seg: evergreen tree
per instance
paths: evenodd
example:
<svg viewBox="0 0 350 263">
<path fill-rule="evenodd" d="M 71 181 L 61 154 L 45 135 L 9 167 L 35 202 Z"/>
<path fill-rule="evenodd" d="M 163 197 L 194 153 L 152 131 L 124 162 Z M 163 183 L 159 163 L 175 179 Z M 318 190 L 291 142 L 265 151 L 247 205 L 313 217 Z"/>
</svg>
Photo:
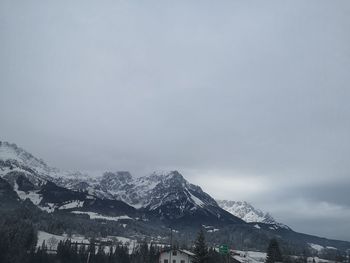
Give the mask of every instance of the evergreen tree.
<svg viewBox="0 0 350 263">
<path fill-rule="evenodd" d="M 113 250 L 113 246 L 110 246 L 109 249 L 107 260 L 108 263 L 114 263 L 116 261 L 114 255 Z"/>
<path fill-rule="evenodd" d="M 80 245 L 78 252 L 79 263 L 80 262 L 85 262 L 83 263 L 87 262 L 88 251 L 87 253 L 85 245 Z"/>
<path fill-rule="evenodd" d="M 34 250 L 36 245 L 37 239 L 37 234 L 32 225 L 28 220 L 23 220 L 23 218 L 14 216 L 15 217 L 10 217 L 0 218 L 0 262 L 3 263 L 22 263 L 30 261 L 29 253 Z"/>
<path fill-rule="evenodd" d="M 95 239 L 91 239 L 93 240 L 90 240 L 90 244 L 87 252 L 87 260 L 89 263 L 93 263 L 95 259 L 96 252 Z"/>
<path fill-rule="evenodd" d="M 149 254 L 149 262 L 152 263 L 157 263 L 158 261 L 159 256 L 159 252 L 157 248 L 154 244 L 151 243 L 150 245 Z"/>
<path fill-rule="evenodd" d="M 282 262 L 283 260 L 282 255 L 280 250 L 279 245 L 276 239 L 271 239 L 271 240 L 267 249 L 267 256 L 265 262 L 265 263 L 269 263 Z"/>
<path fill-rule="evenodd" d="M 193 263 L 203 263 L 207 262 L 208 256 L 208 249 L 205 240 L 204 232 L 203 229 L 201 229 L 198 234 L 197 238 L 194 245 L 195 245 L 194 252 L 195 256 L 194 257 Z"/>
<path fill-rule="evenodd" d="M 146 241 L 144 241 L 140 246 L 140 251 L 139 249 L 140 254 L 141 262 L 148 263 L 149 263 L 149 254 L 148 245 Z"/>
<path fill-rule="evenodd" d="M 209 250 L 208 254 L 208 258 L 207 262 L 210 263 L 226 263 L 227 261 L 227 256 L 225 255 L 223 255 L 217 252 L 215 249 L 211 247 Z"/>
<path fill-rule="evenodd" d="M 118 259 L 115 261 L 118 263 L 129 263 L 130 261 L 130 257 L 128 253 L 128 246 L 118 245 L 115 250 L 114 254 L 114 258 Z"/>
<path fill-rule="evenodd" d="M 106 263 L 107 258 L 104 251 L 104 248 L 101 244 L 98 248 L 98 250 L 93 262 L 100 263 Z"/>
<path fill-rule="evenodd" d="M 43 245 L 37 249 L 36 253 L 35 250 L 32 251 L 29 256 L 30 260 L 28 261 L 31 263 L 48 263 L 50 262 L 49 257 L 47 253 L 47 249 L 45 245 L 45 243 L 43 243 Z"/>
</svg>

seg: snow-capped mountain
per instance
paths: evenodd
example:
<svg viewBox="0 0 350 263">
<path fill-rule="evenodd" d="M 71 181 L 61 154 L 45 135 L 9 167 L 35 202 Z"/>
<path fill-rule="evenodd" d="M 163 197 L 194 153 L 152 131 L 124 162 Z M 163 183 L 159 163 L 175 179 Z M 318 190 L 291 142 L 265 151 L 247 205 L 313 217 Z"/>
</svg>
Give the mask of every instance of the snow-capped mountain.
<svg viewBox="0 0 350 263">
<path fill-rule="evenodd" d="M 0 143 L 0 176 L 8 180 L 20 197 L 28 198 L 42 209 L 59 209 L 62 205 L 65 209 L 68 203 L 83 207 L 83 203 L 85 199 L 104 200 L 110 200 L 121 201 L 135 208 L 146 212 L 152 216 L 165 220 L 175 221 L 188 220 L 195 223 L 194 218 L 220 223 L 220 222 L 243 223 L 245 222 L 220 208 L 214 199 L 207 194 L 198 186 L 191 184 L 177 171 L 163 172 L 156 172 L 144 177 L 133 178 L 129 172 L 107 172 L 99 176 L 90 177 L 78 172 L 73 173 L 63 172 L 58 169 L 49 167 L 44 161 L 37 158 L 15 145 L 5 142 Z M 61 196 L 59 202 L 52 202 L 47 198 L 42 199 L 45 187 L 49 189 L 46 193 L 57 190 Z M 29 195 L 22 194 L 18 182 L 27 181 Z M 73 197 L 67 199 L 62 193 Z"/>
<path fill-rule="evenodd" d="M 0 178 L 2 182 L 3 191 L 10 187 L 17 196 L 17 200 L 28 200 L 40 209 L 50 213 L 65 210 L 68 212 L 74 212 L 78 213 L 87 212 L 102 212 L 106 215 L 132 215 L 136 215 L 136 210 L 123 202 L 118 200 L 114 200 L 102 199 L 97 196 L 89 194 L 87 191 L 76 191 L 68 187 L 62 186 L 63 182 L 67 183 L 69 182 L 78 181 L 83 177 L 81 173 L 77 172 L 75 173 L 63 172 L 58 169 L 50 167 L 42 160 L 35 157 L 16 145 L 5 142 L 0 142 Z M 84 185 L 84 181 L 81 181 L 80 185 Z"/>
<path fill-rule="evenodd" d="M 285 239 L 289 245 L 294 244 L 296 248 L 302 244 L 319 244 L 325 247 L 330 246 L 345 250 L 349 247 L 349 242 L 330 240 L 295 232 L 286 226 L 277 222 L 268 214 L 257 209 L 245 202 L 223 201 L 216 201 L 199 187 L 190 183 L 177 171 L 163 172 L 157 172 L 141 177 L 134 178 L 129 172 L 122 171 L 116 172 L 106 172 L 100 175 L 89 176 L 80 172 L 66 172 L 49 166 L 45 162 L 13 144 L 5 142 L 0 142 L 0 212 L 7 213 L 8 209 L 19 208 L 27 205 L 39 219 L 43 221 L 45 226 L 51 224 L 52 219 L 57 217 L 64 230 L 70 228 L 75 231 L 83 231 L 80 226 L 90 225 L 93 236 L 105 230 L 112 231 L 116 234 L 124 233 L 127 237 L 136 234 L 143 238 L 145 234 L 149 236 L 159 235 L 163 238 L 167 238 L 169 226 L 177 229 L 177 234 L 185 240 L 190 236 L 195 234 L 199 227 L 204 227 L 209 237 L 215 242 L 225 242 L 230 236 L 232 243 L 240 244 L 242 233 L 246 238 L 245 245 L 264 248 L 270 238 L 275 237 Z M 237 234 L 227 235 L 228 232 Z"/>
<path fill-rule="evenodd" d="M 265 212 L 262 211 L 254 207 L 249 203 L 244 201 L 217 200 L 216 201 L 219 206 L 228 212 L 240 218 L 246 222 L 249 223 L 261 223 L 265 224 L 272 225 L 283 228 L 289 228 L 289 227 L 283 224 L 276 221 L 269 213 Z"/>
<path fill-rule="evenodd" d="M 275 224 L 277 223 L 274 219 L 269 213 L 265 213 L 260 210 L 255 208 L 250 204 L 248 202 L 242 201 L 217 200 L 216 200 L 219 206 L 230 213 L 240 218 L 246 222 L 248 223 L 257 222 L 269 224 Z"/>
<path fill-rule="evenodd" d="M 0 160 L 4 162 L 8 160 L 8 166 L 13 168 L 15 167 L 19 169 L 28 168 L 35 171 L 39 175 L 43 177 L 52 176 L 58 176 L 59 170 L 55 168 L 50 167 L 41 159 L 35 157 L 31 154 L 19 147 L 15 144 L 0 141 Z"/>
<path fill-rule="evenodd" d="M 146 176 L 135 178 L 128 172 L 122 171 L 117 172 L 106 172 L 99 178 L 95 178 L 95 182 L 84 183 L 81 189 L 82 182 L 75 181 L 74 185 L 70 183 L 69 186 L 79 191 L 86 190 L 90 193 L 101 197 L 118 200 L 122 201 L 137 209 L 143 209 L 162 219 L 171 220 L 175 220 L 189 216 L 202 215 L 221 221 L 227 220 L 232 222 L 241 223 L 239 219 L 231 215 L 219 207 L 214 199 L 207 194 L 198 186 L 191 184 L 177 171 L 163 172 L 155 172 Z"/>
<path fill-rule="evenodd" d="M 148 208 L 152 211 L 167 201 L 163 199 L 164 192 L 168 192 L 167 197 L 169 200 L 172 190 L 183 190 L 187 196 L 189 201 L 196 207 L 200 207 L 206 205 L 217 205 L 214 199 L 211 198 L 208 194 L 204 193 L 200 187 L 189 183 L 178 171 L 171 171 L 169 172 L 155 172 L 150 175 L 137 178 L 133 178 L 128 172 L 119 172 L 113 173 L 109 172 L 104 174 L 100 182 L 105 191 L 107 192 L 115 198 L 123 201 L 136 208 Z M 200 195 L 201 200 L 195 196 Z"/>
</svg>

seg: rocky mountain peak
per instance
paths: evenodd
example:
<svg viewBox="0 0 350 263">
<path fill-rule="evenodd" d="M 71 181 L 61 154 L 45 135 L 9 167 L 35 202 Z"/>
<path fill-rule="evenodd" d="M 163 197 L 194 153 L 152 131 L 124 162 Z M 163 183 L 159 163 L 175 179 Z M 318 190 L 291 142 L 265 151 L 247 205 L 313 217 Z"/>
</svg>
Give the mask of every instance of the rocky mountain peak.
<svg viewBox="0 0 350 263">
<path fill-rule="evenodd" d="M 4 141 L 0 141 L 0 160 L 3 162 L 3 166 L 9 166 L 6 164 L 11 164 L 11 169 L 16 168 L 23 170 L 29 171 L 34 171 L 42 177 L 55 176 L 59 173 L 58 169 L 48 166 L 43 160 L 36 157 L 31 154 L 23 149 L 19 147 L 15 144 Z"/>
<path fill-rule="evenodd" d="M 37 163 L 42 165 L 46 165 L 43 161 L 43 160 L 36 158 L 31 154 L 19 147 L 15 144 L 4 141 L 0 141 L 0 158 L 3 160 L 15 160 L 26 164 L 30 164 Z"/>
<path fill-rule="evenodd" d="M 118 171 L 116 172 L 105 172 L 102 177 L 102 181 L 107 181 L 116 183 L 121 184 L 126 184 L 132 181 L 133 178 L 132 177 L 130 173 L 126 171 Z"/>
<path fill-rule="evenodd" d="M 288 227 L 278 222 L 268 213 L 260 210 L 254 207 L 249 203 L 245 201 L 241 201 L 221 200 L 216 200 L 219 206 L 230 213 L 242 219 L 246 222 L 248 223 L 252 223 L 254 222 L 274 225 L 285 228 Z"/>
</svg>

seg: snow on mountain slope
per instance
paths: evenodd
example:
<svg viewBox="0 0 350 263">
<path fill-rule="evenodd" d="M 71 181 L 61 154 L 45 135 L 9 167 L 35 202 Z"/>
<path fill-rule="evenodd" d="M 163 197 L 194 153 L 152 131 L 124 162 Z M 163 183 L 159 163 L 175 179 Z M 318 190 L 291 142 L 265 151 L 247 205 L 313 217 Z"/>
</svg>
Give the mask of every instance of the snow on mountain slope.
<svg viewBox="0 0 350 263">
<path fill-rule="evenodd" d="M 56 204 L 47 208 L 50 210 L 62 208 L 68 208 L 77 202 L 85 200 L 85 195 L 94 196 L 106 203 L 110 200 L 121 201 L 138 209 L 142 209 L 149 212 L 158 218 L 164 219 L 199 218 L 203 217 L 218 221 L 228 221 L 242 223 L 242 221 L 228 213 L 219 207 L 214 199 L 207 194 L 198 186 L 191 184 L 177 171 L 163 172 L 155 172 L 146 176 L 135 178 L 131 176 L 129 172 L 120 171 L 115 173 L 109 172 L 95 176 L 91 176 L 78 172 L 71 173 L 61 171 L 55 168 L 51 168 L 43 161 L 15 145 L 5 142 L 1 142 L 0 147 L 0 176 L 7 180 L 14 187 L 18 180 L 24 180 L 30 189 L 24 190 L 20 188 L 17 192 L 21 194 L 22 198 L 29 197 L 29 191 L 32 195 L 39 193 L 43 195 L 45 190 L 46 197 L 37 205 L 45 208 L 52 203 Z M 51 193 L 57 191 L 60 193 L 60 199 L 57 201 Z M 75 193 L 67 191 L 72 189 Z M 79 196 L 78 200 L 74 195 Z"/>
<path fill-rule="evenodd" d="M 272 217 L 272 216 L 267 213 L 265 213 L 260 210 L 255 208 L 250 204 L 244 201 L 238 201 L 220 200 L 216 200 L 219 206 L 230 213 L 242 219 L 246 222 L 250 223 L 253 222 L 257 222 L 271 224 L 275 224 L 276 222 Z"/>
<path fill-rule="evenodd" d="M 61 186 L 67 186 L 78 182 L 89 181 L 95 182 L 94 177 L 80 172 L 62 171 L 56 168 L 50 166 L 46 164 L 43 160 L 36 157 L 19 147 L 15 144 L 2 141 L 0 141 L 0 178 L 6 175 L 11 178 L 11 174 L 17 176 L 21 174 L 28 178 L 33 184 L 37 185 L 41 185 L 48 181 L 54 182 Z M 74 188 L 73 186 L 68 188 Z"/>
<path fill-rule="evenodd" d="M 35 157 L 31 154 L 19 147 L 15 144 L 7 143 L 9 142 L 0 142 L 0 160 L 6 161 L 10 161 L 14 164 L 18 164 L 21 166 L 27 167 L 34 170 L 39 174 L 46 176 L 53 176 L 59 173 L 58 169 L 50 167 L 42 160 Z"/>
<path fill-rule="evenodd" d="M 220 207 L 232 214 L 240 218 L 246 222 L 249 223 L 261 223 L 273 225 L 283 228 L 289 228 L 289 227 L 276 221 L 269 213 L 262 212 L 261 210 L 255 208 L 250 204 L 244 201 L 238 201 L 220 200 L 216 200 L 216 201 Z M 255 228 L 259 227 L 257 224 Z"/>
<path fill-rule="evenodd" d="M 177 171 L 172 171 L 168 172 L 155 172 L 147 176 L 134 178 L 127 172 L 117 172 L 113 173 L 109 172 L 104 174 L 99 184 L 100 189 L 107 195 L 112 196 L 114 199 L 121 200 L 136 208 L 142 208 L 155 213 L 162 218 L 179 218 L 187 214 L 194 214 L 198 211 L 206 211 L 206 213 L 217 216 L 223 214 L 214 199 L 207 194 L 199 187 L 191 184 Z"/>
</svg>

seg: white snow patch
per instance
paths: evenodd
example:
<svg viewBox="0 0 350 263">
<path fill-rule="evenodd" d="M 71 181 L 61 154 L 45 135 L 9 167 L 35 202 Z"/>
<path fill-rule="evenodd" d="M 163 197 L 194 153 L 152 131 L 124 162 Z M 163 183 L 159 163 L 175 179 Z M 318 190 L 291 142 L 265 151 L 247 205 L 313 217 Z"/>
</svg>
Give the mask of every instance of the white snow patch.
<svg viewBox="0 0 350 263">
<path fill-rule="evenodd" d="M 196 205 L 200 207 L 204 207 L 205 204 L 198 198 L 192 194 L 188 191 L 187 192 L 189 193 L 190 197 Z"/>
<path fill-rule="evenodd" d="M 70 240 L 73 242 L 75 242 L 89 244 L 89 240 L 81 236 L 73 235 L 72 237 L 57 235 L 42 231 L 38 231 L 38 238 L 37 247 L 41 246 L 44 240 L 49 249 L 53 249 L 53 250 L 57 249 L 57 244 L 58 246 L 59 241 Z"/>
<path fill-rule="evenodd" d="M 181 249 L 180 250 L 180 251 L 191 256 L 195 256 L 195 254 L 194 253 L 187 250 Z"/>
<path fill-rule="evenodd" d="M 261 228 L 258 224 L 255 224 L 254 227 L 258 229 L 262 229 Z"/>
<path fill-rule="evenodd" d="M 41 195 L 37 194 L 37 191 L 32 191 L 26 192 L 19 190 L 18 191 L 18 186 L 17 182 L 15 182 L 14 187 L 14 189 L 17 194 L 21 200 L 26 200 L 27 198 L 35 205 L 39 205 L 42 199 Z"/>
<path fill-rule="evenodd" d="M 325 248 L 322 246 L 317 244 L 309 243 L 310 247 L 316 250 L 316 251 L 320 251 L 319 252 L 323 250 Z"/>
<path fill-rule="evenodd" d="M 219 231 L 221 229 L 219 229 L 213 228 L 215 229 L 211 229 L 207 231 L 207 232 L 211 233 Z"/>
<path fill-rule="evenodd" d="M 328 249 L 338 250 L 337 249 L 337 248 L 330 246 L 325 247 Z"/>
<path fill-rule="evenodd" d="M 110 216 L 104 216 L 94 212 L 89 212 L 77 211 L 73 211 L 70 213 L 79 214 L 85 214 L 89 216 L 91 220 L 92 219 L 99 219 L 113 221 L 118 221 L 124 219 L 128 219 L 133 220 L 133 219 L 126 215 L 118 216 L 114 217 Z"/>
<path fill-rule="evenodd" d="M 49 213 L 51 213 L 55 211 L 55 204 L 51 203 L 48 203 L 44 206 L 38 206 L 40 209 Z"/>
<path fill-rule="evenodd" d="M 74 200 L 76 201 L 73 201 L 69 203 L 63 205 L 59 207 L 59 210 L 66 209 L 71 209 L 76 208 L 83 207 L 84 203 L 84 201 Z"/>
<path fill-rule="evenodd" d="M 308 257 L 307 260 L 308 263 L 334 263 L 334 261 L 323 259 L 322 259 L 318 257 Z"/>
</svg>

